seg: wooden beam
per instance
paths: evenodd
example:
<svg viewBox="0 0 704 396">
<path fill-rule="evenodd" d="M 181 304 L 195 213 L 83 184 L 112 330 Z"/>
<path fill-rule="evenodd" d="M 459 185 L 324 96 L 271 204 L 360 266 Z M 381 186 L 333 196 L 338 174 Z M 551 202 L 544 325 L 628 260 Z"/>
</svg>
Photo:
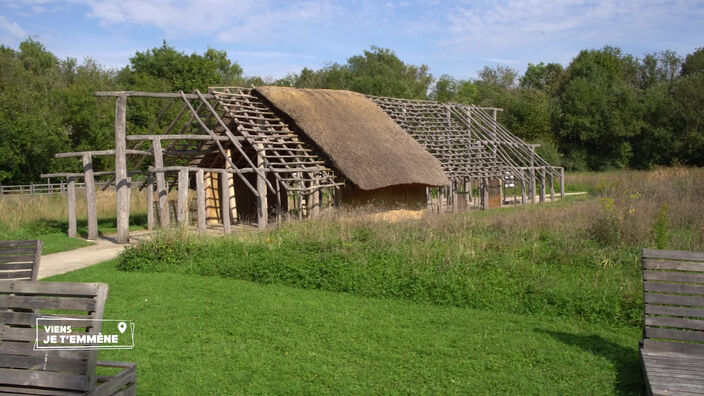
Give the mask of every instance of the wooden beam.
<svg viewBox="0 0 704 396">
<path fill-rule="evenodd" d="M 154 179 L 153 174 L 148 174 L 146 181 L 146 192 L 147 214 L 147 230 L 153 230 L 155 221 L 154 216 Z"/>
<path fill-rule="evenodd" d="M 125 244 L 129 242 L 130 187 L 127 172 L 127 160 L 126 156 L 127 152 L 125 136 L 126 136 L 126 112 L 127 98 L 125 95 L 117 96 L 115 115 L 115 167 L 117 219 L 116 217 L 117 229 L 117 242 L 120 244 Z"/>
<path fill-rule="evenodd" d="M 545 202 L 546 190 L 546 186 L 545 169 L 543 168 L 540 173 L 540 198 L 539 196 L 540 203 L 544 203 Z"/>
<path fill-rule="evenodd" d="M 94 96 L 99 97 L 139 97 L 162 98 L 180 98 L 185 96 L 186 99 L 197 99 L 200 97 L 195 94 L 167 93 L 159 92 L 129 91 L 98 91 L 94 93 Z M 200 94 L 206 99 L 213 99 L 213 95 L 209 94 Z"/>
<path fill-rule="evenodd" d="M 201 169 L 196 172 L 196 186 L 197 208 L 197 218 L 198 230 L 202 232 L 206 231 L 206 215 L 205 198 L 204 175 L 204 171 Z"/>
<path fill-rule="evenodd" d="M 225 136 L 218 136 L 214 138 L 209 135 L 187 134 L 176 134 L 174 135 L 130 135 L 126 136 L 126 141 L 142 141 L 159 139 L 160 140 L 199 140 L 208 141 L 212 140 L 227 141 L 230 139 Z M 245 137 L 239 137 L 239 140 L 245 140 Z"/>
<path fill-rule="evenodd" d="M 77 230 L 76 207 L 75 177 L 71 175 L 68 179 L 68 188 L 67 192 L 68 208 L 68 237 L 73 238 L 77 238 Z"/>
<path fill-rule="evenodd" d="M 68 152 L 55 154 L 55 158 L 81 157 L 84 155 L 96 156 L 100 156 L 115 155 L 117 150 L 98 150 L 96 151 Z M 150 151 L 128 149 L 124 149 L 125 154 L 136 155 L 152 155 Z M 118 122 L 117 118 L 115 127 L 117 133 Z"/>
<path fill-rule="evenodd" d="M 219 182 L 220 186 L 221 194 L 220 198 L 223 226 L 225 235 L 231 233 L 230 204 L 229 206 L 230 201 L 229 192 L 230 194 L 229 184 L 227 181 L 227 174 L 221 174 Z"/>
<path fill-rule="evenodd" d="M 187 225 L 188 221 L 188 170 L 184 169 L 178 172 L 178 188 L 177 211 L 177 220 L 181 226 Z"/>
<path fill-rule="evenodd" d="M 564 171 L 564 167 L 561 167 L 560 170 L 560 194 L 561 198 L 565 198 L 565 182 Z"/>
<path fill-rule="evenodd" d="M 168 198 L 168 192 L 166 188 L 165 177 L 164 172 L 156 172 L 157 195 L 159 203 L 159 211 L 160 225 L 163 229 L 169 227 Z M 157 169 L 163 167 L 163 159 L 161 141 L 157 139 L 152 142 L 152 149 L 154 157 L 154 165 Z"/>
<path fill-rule="evenodd" d="M 260 170 L 257 176 L 257 189 L 259 197 L 257 197 L 257 224 L 259 229 L 266 229 L 268 222 L 268 201 L 267 199 L 266 170 L 263 156 L 266 154 L 261 144 L 255 145 L 255 150 L 257 150 L 257 166 Z"/>
<path fill-rule="evenodd" d="M 534 156 L 535 154 L 534 147 L 531 147 L 530 160 L 530 178 L 530 199 L 532 203 L 535 203 L 536 189 L 536 178 L 534 164 Z"/>
<path fill-rule="evenodd" d="M 550 193 L 551 201 L 552 203 L 555 199 L 555 192 L 552 172 L 547 173 L 549 189 Z"/>
<path fill-rule="evenodd" d="M 92 159 L 90 155 L 86 153 L 82 158 L 87 206 L 88 240 L 96 240 L 98 237 L 97 215 L 96 200 L 96 192 L 92 164 Z"/>
</svg>

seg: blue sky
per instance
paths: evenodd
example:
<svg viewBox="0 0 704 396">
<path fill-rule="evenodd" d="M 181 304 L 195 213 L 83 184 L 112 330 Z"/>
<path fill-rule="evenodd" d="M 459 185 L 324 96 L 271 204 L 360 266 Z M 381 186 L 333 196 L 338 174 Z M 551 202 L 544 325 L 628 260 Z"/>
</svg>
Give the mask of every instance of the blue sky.
<svg viewBox="0 0 704 396">
<path fill-rule="evenodd" d="M 60 57 L 91 58 L 108 67 L 123 67 L 135 52 L 158 46 L 163 38 L 179 50 L 201 53 L 209 47 L 226 50 L 230 58 L 242 65 L 246 74 L 277 78 L 306 67 L 319 68 L 331 62 L 343 62 L 373 45 L 393 49 L 401 59 L 408 63 L 429 65 L 434 76 L 449 74 L 458 78 L 472 78 L 485 65 L 506 65 L 523 72 L 528 62 L 556 62 L 567 64 L 582 49 L 614 45 L 638 57 L 651 52 L 670 49 L 684 55 L 704 45 L 704 1 L 603 1 L 581 0 L 567 1 L 513 0 L 491 1 L 398 1 L 352 0 L 348 1 L 210 0 L 159 0 L 155 1 L 125 0 L 30 0 L 24 1 L 0 0 L 0 43 L 13 47 L 28 36 L 39 40 Z"/>
</svg>

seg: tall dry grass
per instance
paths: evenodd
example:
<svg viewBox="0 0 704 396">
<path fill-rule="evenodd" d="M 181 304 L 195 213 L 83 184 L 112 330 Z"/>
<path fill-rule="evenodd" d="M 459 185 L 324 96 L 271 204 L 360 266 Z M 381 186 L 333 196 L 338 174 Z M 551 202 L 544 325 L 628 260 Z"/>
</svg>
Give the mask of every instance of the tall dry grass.
<svg viewBox="0 0 704 396">
<path fill-rule="evenodd" d="M 29 195 L 3 196 L 0 200 L 0 228 L 9 231 L 15 231 L 37 223 L 47 222 L 66 223 L 68 217 L 67 198 L 66 194 L 54 194 L 52 195 Z M 110 219 L 116 217 L 116 194 L 114 190 L 101 191 L 97 190 L 96 203 L 97 215 L 99 219 Z M 131 214 L 146 214 L 146 194 L 134 188 L 130 196 L 130 208 Z M 83 190 L 78 190 L 76 195 L 76 211 L 78 220 L 86 219 L 86 201 Z"/>
</svg>

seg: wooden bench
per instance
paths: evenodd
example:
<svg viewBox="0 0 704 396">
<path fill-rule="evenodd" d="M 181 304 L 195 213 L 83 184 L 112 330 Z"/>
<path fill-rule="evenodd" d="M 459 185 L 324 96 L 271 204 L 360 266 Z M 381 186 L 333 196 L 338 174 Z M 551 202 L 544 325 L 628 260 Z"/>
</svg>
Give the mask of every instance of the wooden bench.
<svg viewBox="0 0 704 396">
<path fill-rule="evenodd" d="M 643 258 L 644 300 L 645 323 L 643 338 L 640 349 L 641 361 L 648 393 L 656 395 L 691 394 L 704 394 L 704 253 L 644 249 L 642 254 Z"/>
<path fill-rule="evenodd" d="M 109 286 L 101 283 L 70 283 L 54 282 L 10 281 L 0 283 L 0 393 L 53 395 L 70 394 L 112 395 L 116 394 L 131 395 L 136 394 L 136 365 L 132 363 L 106 362 L 97 361 L 97 350 L 51 350 L 35 349 L 34 344 L 37 336 L 41 337 L 45 332 L 41 325 L 36 329 L 36 318 L 46 316 L 79 319 L 71 322 L 74 335 L 81 329 L 83 334 L 98 334 L 102 327 L 100 322 L 89 319 L 102 319 Z M 116 376 L 100 376 L 95 373 L 98 366 L 118 368 L 122 370 Z"/>
<path fill-rule="evenodd" d="M 42 249 L 42 241 L 38 240 L 16 240 L 12 241 L 0 241 L 0 280 L 36 280 L 38 273 Z"/>
</svg>

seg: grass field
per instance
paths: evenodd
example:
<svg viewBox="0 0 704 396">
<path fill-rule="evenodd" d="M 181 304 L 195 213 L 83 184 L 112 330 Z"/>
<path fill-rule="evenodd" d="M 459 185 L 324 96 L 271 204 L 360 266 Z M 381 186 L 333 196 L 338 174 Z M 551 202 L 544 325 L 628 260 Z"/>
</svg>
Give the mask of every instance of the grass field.
<svg viewBox="0 0 704 396">
<path fill-rule="evenodd" d="M 481 394 L 512 393 L 554 394 L 637 394 L 642 387 L 637 348 L 640 331 L 637 327 L 612 327 L 545 316 L 523 315 L 412 303 L 395 299 L 360 298 L 341 293 L 305 290 L 276 285 L 263 285 L 232 279 L 163 273 L 132 273 L 116 270 L 113 261 L 49 279 L 57 281 L 106 282 L 111 286 L 105 316 L 136 321 L 136 348 L 130 351 L 100 351 L 100 359 L 131 361 L 138 363 L 139 394 L 319 393 L 414 393 Z"/>
<path fill-rule="evenodd" d="M 650 171 L 568 174 L 568 184 L 591 192 L 549 204 L 442 215 L 429 214 L 416 219 L 393 222 L 375 221 L 363 211 L 325 213 L 316 220 L 290 223 L 266 232 L 245 232 L 225 237 L 201 237 L 175 228 L 128 250 L 117 260 L 52 278 L 57 281 L 106 282 L 111 288 L 105 317 L 136 321 L 136 348 L 131 351 L 103 351 L 100 358 L 138 362 L 140 393 L 180 394 L 271 393 L 442 393 L 637 394 L 643 389 L 637 349 L 642 323 L 642 285 L 639 249 L 647 247 L 704 251 L 704 169 L 669 168 Z M 38 218 L 26 224 L 47 224 Z M 30 229 L 23 224 L 9 230 Z"/>
</svg>

